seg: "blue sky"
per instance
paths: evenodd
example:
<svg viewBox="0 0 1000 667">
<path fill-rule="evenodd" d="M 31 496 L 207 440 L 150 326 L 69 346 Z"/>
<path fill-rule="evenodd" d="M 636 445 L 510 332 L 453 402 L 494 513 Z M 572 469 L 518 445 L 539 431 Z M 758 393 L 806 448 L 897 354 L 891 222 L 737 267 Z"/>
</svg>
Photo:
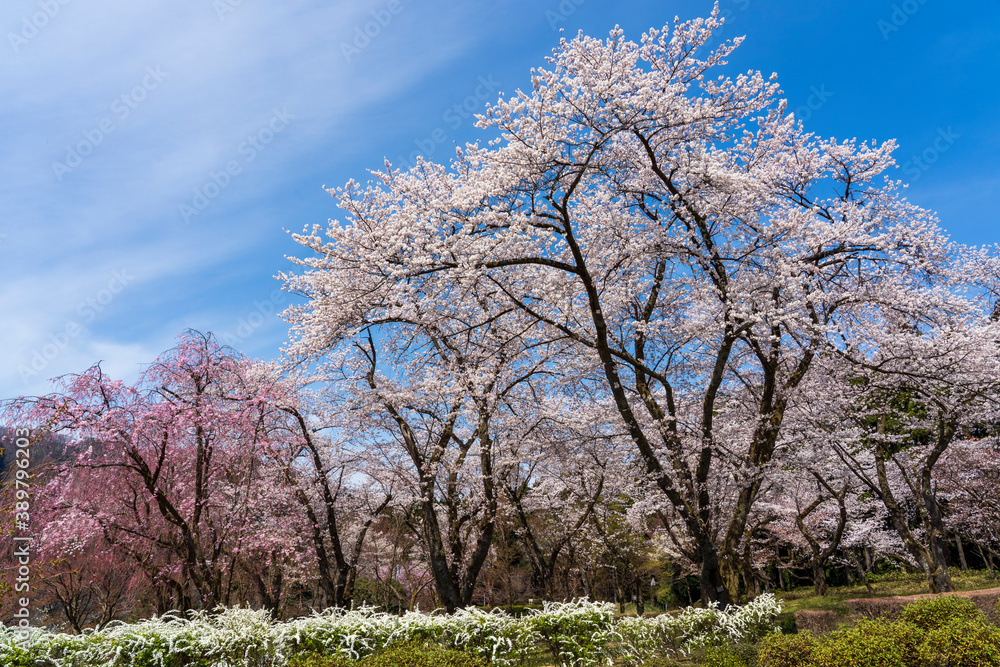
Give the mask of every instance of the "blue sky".
<svg viewBox="0 0 1000 667">
<path fill-rule="evenodd" d="M 530 85 L 530 67 L 542 65 L 562 34 L 605 35 L 618 23 L 634 41 L 651 26 L 710 13 L 711 1 L 500 0 L 492 2 L 391 1 L 322 3 L 304 1 L 208 0 L 187 3 L 61 0 L 9 0 L 0 10 L 0 300 L 2 304 L 0 398 L 49 392 L 48 378 L 85 369 L 99 360 L 110 374 L 130 381 L 186 328 L 210 331 L 252 357 L 274 358 L 287 338 L 287 326 L 275 314 L 291 303 L 272 276 L 291 267 L 284 256 L 303 254 L 286 233 L 340 216 L 324 188 L 362 179 L 386 157 L 399 164 L 418 152 L 432 159 L 445 160 L 456 143 L 478 139 L 468 109 Z M 803 1 L 721 0 L 726 36 L 748 36 L 731 60 L 735 70 L 777 71 L 786 99 L 806 120 L 807 128 L 827 137 L 898 140 L 899 177 L 910 183 L 909 199 L 937 212 L 954 239 L 976 245 L 1000 241 L 993 199 L 1000 190 L 1000 2 L 847 0 Z"/>
</svg>

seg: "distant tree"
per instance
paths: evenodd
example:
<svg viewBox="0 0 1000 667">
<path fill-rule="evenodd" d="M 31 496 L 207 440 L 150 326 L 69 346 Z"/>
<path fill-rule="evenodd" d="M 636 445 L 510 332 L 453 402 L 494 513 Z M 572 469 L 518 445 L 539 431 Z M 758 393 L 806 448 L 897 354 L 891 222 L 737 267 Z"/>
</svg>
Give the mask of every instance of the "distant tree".
<svg viewBox="0 0 1000 667">
<path fill-rule="evenodd" d="M 918 320 L 900 316 L 896 306 L 884 309 L 882 327 L 873 329 L 866 345 L 844 351 L 853 366 L 846 381 L 853 391 L 853 420 L 864 434 L 861 447 L 836 446 L 845 464 L 874 495 L 881 500 L 910 557 L 926 575 L 931 593 L 953 590 L 948 570 L 949 538 L 937 473 L 950 448 L 959 443 L 966 427 L 996 421 L 1000 402 L 1000 355 L 996 346 L 1000 338 L 1000 326 L 989 318 L 990 308 L 982 300 L 967 302 L 948 294 L 935 309 L 925 308 Z M 955 274 L 979 276 L 974 257 L 960 261 Z"/>
</svg>

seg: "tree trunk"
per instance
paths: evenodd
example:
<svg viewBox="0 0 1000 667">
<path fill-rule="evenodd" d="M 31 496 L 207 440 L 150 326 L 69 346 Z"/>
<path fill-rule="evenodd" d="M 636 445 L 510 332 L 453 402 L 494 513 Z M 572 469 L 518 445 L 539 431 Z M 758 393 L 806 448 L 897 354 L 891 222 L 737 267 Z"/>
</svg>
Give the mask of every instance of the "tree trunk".
<svg viewBox="0 0 1000 667">
<path fill-rule="evenodd" d="M 990 555 L 983 548 L 982 544 L 977 542 L 976 545 L 982 559 L 986 565 L 992 579 L 996 579 L 996 573 L 994 569 L 992 559 Z"/>
<path fill-rule="evenodd" d="M 864 550 L 866 561 L 866 566 L 862 567 L 860 560 L 856 558 L 852 553 L 850 556 L 851 562 L 854 566 L 866 588 L 867 592 L 871 595 L 875 595 L 875 591 L 868 580 L 867 575 L 871 568 L 871 562 L 866 546 Z"/>
<path fill-rule="evenodd" d="M 878 484 L 873 490 L 878 493 L 888 512 L 893 525 L 907 549 L 927 576 L 930 593 L 949 592 L 953 590 L 947 567 L 947 554 L 943 539 L 943 521 L 931 485 L 932 467 L 950 439 L 953 428 L 948 428 L 943 422 L 939 422 L 938 444 L 934 453 L 925 461 L 920 470 L 920 488 L 913 491 L 917 496 L 919 518 L 926 533 L 927 545 L 921 543 L 910 529 L 908 515 L 896 500 L 888 480 L 885 463 L 892 458 L 886 451 L 884 442 L 879 441 L 875 448 L 875 461 Z M 886 418 L 883 414 L 878 421 L 878 434 L 884 434 Z"/>
<path fill-rule="evenodd" d="M 442 605 L 448 614 L 452 614 L 460 605 L 460 599 L 450 572 L 433 502 L 425 502 L 423 504 L 423 519 L 422 523 L 424 540 L 428 548 L 428 558 L 435 584 L 435 589 Z"/>
<path fill-rule="evenodd" d="M 816 595 L 821 596 L 825 596 L 827 593 L 827 582 L 824 563 L 820 562 L 819 559 L 812 559 L 812 576 Z"/>
<path fill-rule="evenodd" d="M 716 602 L 723 609 L 732 601 L 728 593 L 735 586 L 738 590 L 738 572 L 736 568 L 726 567 L 725 575 L 732 580 L 728 588 L 717 550 L 714 544 L 707 537 L 702 539 L 699 548 L 701 559 L 700 589 L 702 602 L 707 606 L 709 602 Z"/>
<path fill-rule="evenodd" d="M 955 536 L 955 541 L 959 557 L 960 565 L 962 571 L 967 571 L 968 567 L 966 558 L 961 537 L 957 533 Z"/>
<path fill-rule="evenodd" d="M 635 582 L 635 593 L 636 613 L 639 618 L 644 617 L 645 607 L 643 592 L 643 586 L 641 577 L 637 576 Z"/>
</svg>

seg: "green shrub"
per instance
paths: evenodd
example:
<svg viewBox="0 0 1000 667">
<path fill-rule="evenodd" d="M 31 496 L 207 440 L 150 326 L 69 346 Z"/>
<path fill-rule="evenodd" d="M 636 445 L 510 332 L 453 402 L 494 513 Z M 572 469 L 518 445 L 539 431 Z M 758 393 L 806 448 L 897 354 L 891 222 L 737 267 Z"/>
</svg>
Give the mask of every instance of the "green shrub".
<svg viewBox="0 0 1000 667">
<path fill-rule="evenodd" d="M 288 667 L 350 667 L 356 664 L 345 657 L 341 655 L 331 655 L 312 652 L 296 654 L 290 658 L 288 662 Z"/>
<path fill-rule="evenodd" d="M 818 645 L 817 639 L 809 632 L 785 635 L 781 634 L 770 635 L 761 642 L 758 654 L 758 660 L 760 667 L 811 667 L 816 664 L 813 659 Z"/>
<path fill-rule="evenodd" d="M 709 667 L 757 667 L 757 647 L 753 644 L 743 643 L 708 648 L 703 663 Z"/>
<path fill-rule="evenodd" d="M 40 657 L 31 651 L 16 647 L 12 647 L 3 651 L 0 655 L 3 659 L 3 665 L 11 667 L 35 667 L 38 663 Z"/>
<path fill-rule="evenodd" d="M 905 606 L 901 613 L 902 620 L 912 623 L 925 630 L 932 630 L 943 626 L 956 619 L 981 620 L 985 617 L 972 601 L 966 598 L 954 595 L 945 595 L 937 597 L 921 599 Z"/>
<path fill-rule="evenodd" d="M 486 667 L 487 663 L 481 658 L 472 654 L 436 646 L 409 643 L 394 646 L 384 651 L 372 655 L 357 663 L 358 667 Z"/>
<path fill-rule="evenodd" d="M 821 643 L 814 654 L 815 664 L 819 667 L 916 667 L 919 646 L 923 637 L 923 631 L 914 624 L 906 622 L 891 623 L 883 620 L 862 620 L 856 627 L 829 634 L 829 640 Z"/>
<path fill-rule="evenodd" d="M 640 667 L 687 667 L 687 664 L 683 665 L 675 660 L 665 656 L 657 656 L 655 657 L 650 657 L 641 663 Z"/>
<path fill-rule="evenodd" d="M 958 619 L 927 632 L 925 639 L 919 650 L 919 664 L 928 667 L 1000 667 L 1000 629 L 988 624 L 983 619 Z"/>
</svg>

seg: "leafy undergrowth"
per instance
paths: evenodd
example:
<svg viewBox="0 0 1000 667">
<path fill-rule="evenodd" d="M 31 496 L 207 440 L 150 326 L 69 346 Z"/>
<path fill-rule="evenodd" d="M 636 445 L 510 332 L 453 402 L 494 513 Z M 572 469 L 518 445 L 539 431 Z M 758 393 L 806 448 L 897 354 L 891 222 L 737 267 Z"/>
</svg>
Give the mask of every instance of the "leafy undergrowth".
<svg viewBox="0 0 1000 667">
<path fill-rule="evenodd" d="M 764 640 L 757 654 L 748 661 L 724 663 L 733 667 L 1000 667 L 1000 628 L 988 622 L 985 616 L 971 600 L 954 596 L 944 596 L 918 600 L 904 607 L 899 620 L 893 622 L 883 619 L 861 621 L 856 625 L 821 637 L 810 634 L 771 636 Z"/>
</svg>

